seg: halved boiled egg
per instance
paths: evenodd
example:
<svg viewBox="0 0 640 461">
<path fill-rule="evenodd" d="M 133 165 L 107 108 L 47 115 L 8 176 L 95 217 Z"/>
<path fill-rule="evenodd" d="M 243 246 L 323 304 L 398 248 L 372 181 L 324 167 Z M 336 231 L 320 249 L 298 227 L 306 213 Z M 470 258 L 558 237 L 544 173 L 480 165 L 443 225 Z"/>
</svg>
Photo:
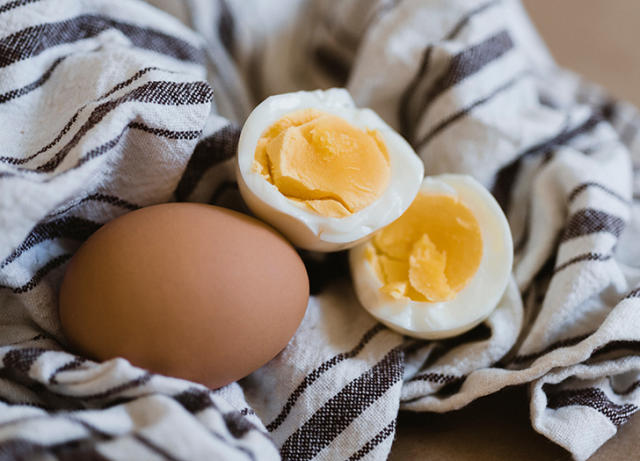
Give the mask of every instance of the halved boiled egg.
<svg viewBox="0 0 640 461">
<path fill-rule="evenodd" d="M 404 334 L 420 338 L 434 339 L 452 336 L 465 332 L 486 319 L 499 302 L 506 288 L 512 270 L 513 246 L 509 225 L 501 209 L 491 194 L 471 176 L 446 174 L 425 178 L 413 203 L 401 217 L 375 234 L 372 239 L 350 250 L 350 266 L 356 294 L 361 303 L 372 315 L 391 328 Z"/>
<path fill-rule="evenodd" d="M 410 205 L 417 193 L 424 175 L 423 165 L 409 144 L 370 109 L 357 108 L 348 92 L 342 88 L 276 95 L 268 98 L 253 110 L 244 125 L 239 140 L 236 172 L 239 188 L 243 198 L 253 213 L 279 230 L 295 245 L 304 249 L 320 251 L 336 251 L 354 246 L 375 231 L 397 219 Z"/>
</svg>

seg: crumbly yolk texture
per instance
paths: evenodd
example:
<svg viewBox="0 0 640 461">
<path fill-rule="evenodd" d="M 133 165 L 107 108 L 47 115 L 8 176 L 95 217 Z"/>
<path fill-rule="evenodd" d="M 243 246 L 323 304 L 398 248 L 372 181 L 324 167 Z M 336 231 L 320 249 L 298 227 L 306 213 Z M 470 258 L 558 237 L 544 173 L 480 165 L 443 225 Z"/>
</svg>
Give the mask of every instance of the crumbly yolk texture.
<svg viewBox="0 0 640 461">
<path fill-rule="evenodd" d="M 483 250 L 482 235 L 477 220 L 468 207 L 454 196 L 419 193 L 409 209 L 398 219 L 377 233 L 368 246 L 366 256 L 383 285 L 380 290 L 396 299 L 409 299 L 422 302 L 443 302 L 453 299 L 465 286 L 477 271 L 481 261 Z"/>
<path fill-rule="evenodd" d="M 285 116 L 266 129 L 258 141 L 255 153 L 253 168 L 268 181 L 276 186 L 283 195 L 323 216 L 340 218 L 348 216 L 368 206 L 381 196 L 389 183 L 390 173 L 389 155 L 379 131 L 359 129 L 340 117 L 312 109 L 304 109 Z"/>
</svg>

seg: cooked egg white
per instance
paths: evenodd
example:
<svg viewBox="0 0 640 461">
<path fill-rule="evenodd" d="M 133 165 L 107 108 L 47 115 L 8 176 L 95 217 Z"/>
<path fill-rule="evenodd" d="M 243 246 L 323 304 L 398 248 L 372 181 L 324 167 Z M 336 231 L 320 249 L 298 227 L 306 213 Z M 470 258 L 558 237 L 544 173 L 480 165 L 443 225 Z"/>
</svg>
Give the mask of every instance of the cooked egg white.
<svg viewBox="0 0 640 461">
<path fill-rule="evenodd" d="M 346 89 L 331 89 L 326 91 L 300 92 L 272 96 L 255 108 L 244 125 L 238 145 L 237 176 L 240 192 L 252 212 L 281 231 L 296 246 L 315 251 L 336 251 L 354 246 L 376 230 L 392 222 L 406 210 L 416 195 L 424 174 L 422 163 L 408 143 L 371 110 L 357 108 Z"/>
<path fill-rule="evenodd" d="M 441 175 L 425 178 L 413 203 L 401 217 L 375 234 L 372 239 L 352 249 L 349 256 L 354 287 L 361 304 L 374 316 L 391 328 L 410 336 L 433 339 L 452 336 L 465 332 L 484 320 L 494 309 L 505 291 L 511 272 L 513 256 L 512 238 L 506 218 L 492 195 L 478 182 L 466 175 Z"/>
</svg>

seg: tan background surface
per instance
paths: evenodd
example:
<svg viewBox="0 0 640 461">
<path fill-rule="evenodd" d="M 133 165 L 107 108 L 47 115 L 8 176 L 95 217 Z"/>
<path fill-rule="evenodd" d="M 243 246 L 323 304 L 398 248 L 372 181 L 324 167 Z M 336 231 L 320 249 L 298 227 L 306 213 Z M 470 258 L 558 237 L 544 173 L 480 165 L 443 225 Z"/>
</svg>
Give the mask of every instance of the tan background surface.
<svg viewBox="0 0 640 461">
<path fill-rule="evenodd" d="M 512 460 L 517 461 L 567 461 L 572 459 L 567 452 L 533 431 L 530 424 L 527 391 L 524 387 L 503 390 L 495 395 L 484 398 L 459 411 L 443 415 L 402 413 L 399 422 L 398 436 L 392 451 L 391 460 L 474 461 Z M 605 86 L 616 96 L 626 99 L 640 106 L 640 0 L 523 0 L 530 14 L 557 61 L 562 65 L 580 73 L 589 79 Z M 606 443 L 589 461 L 635 461 L 640 459 L 640 412 L 620 429 L 617 435 Z"/>
</svg>

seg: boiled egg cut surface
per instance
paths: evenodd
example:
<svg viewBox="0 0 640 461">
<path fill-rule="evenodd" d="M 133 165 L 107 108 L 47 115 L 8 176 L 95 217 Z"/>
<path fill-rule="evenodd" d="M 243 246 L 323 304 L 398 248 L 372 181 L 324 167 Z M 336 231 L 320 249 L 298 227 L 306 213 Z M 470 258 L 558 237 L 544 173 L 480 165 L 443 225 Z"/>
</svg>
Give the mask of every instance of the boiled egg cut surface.
<svg viewBox="0 0 640 461">
<path fill-rule="evenodd" d="M 494 309 L 505 291 L 511 272 L 513 256 L 513 243 L 508 223 L 501 209 L 493 197 L 480 183 L 467 175 L 442 175 L 425 178 L 413 203 L 401 217 L 375 234 L 373 238 L 351 250 L 349 256 L 352 276 L 357 296 L 363 306 L 384 324 L 404 334 L 420 338 L 436 339 L 461 334 L 484 320 Z"/>
<path fill-rule="evenodd" d="M 397 219 L 410 205 L 417 193 L 424 174 L 422 163 L 408 143 L 371 110 L 357 108 L 348 92 L 344 88 L 284 94 L 269 97 L 254 109 L 243 127 L 238 145 L 237 176 L 240 192 L 253 213 L 279 230 L 295 245 L 304 249 L 320 251 L 336 251 L 354 246 L 375 231 Z"/>
</svg>

